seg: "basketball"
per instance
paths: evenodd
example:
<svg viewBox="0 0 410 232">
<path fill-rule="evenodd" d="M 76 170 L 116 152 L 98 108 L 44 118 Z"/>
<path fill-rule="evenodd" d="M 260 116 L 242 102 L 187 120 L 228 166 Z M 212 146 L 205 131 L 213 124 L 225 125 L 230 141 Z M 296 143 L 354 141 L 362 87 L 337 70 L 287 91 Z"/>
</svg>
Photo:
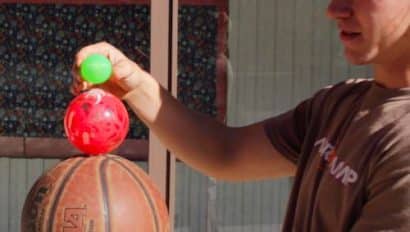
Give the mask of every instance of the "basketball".
<svg viewBox="0 0 410 232">
<path fill-rule="evenodd" d="M 157 189 L 146 173 L 135 164 L 125 159 L 115 155 L 104 155 L 106 156 L 72 157 L 61 162 L 41 176 L 32 187 L 25 201 L 22 214 L 21 232 L 125 232 L 169 232 L 169 218 L 166 205 Z"/>
</svg>

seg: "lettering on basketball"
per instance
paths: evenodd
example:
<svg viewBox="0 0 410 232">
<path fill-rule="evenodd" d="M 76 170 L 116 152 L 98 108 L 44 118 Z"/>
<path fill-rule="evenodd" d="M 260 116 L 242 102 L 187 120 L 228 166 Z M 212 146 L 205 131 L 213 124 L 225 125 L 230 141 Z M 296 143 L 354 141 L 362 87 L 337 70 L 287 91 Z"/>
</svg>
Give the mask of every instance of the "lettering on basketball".
<svg viewBox="0 0 410 232">
<path fill-rule="evenodd" d="M 80 207 L 76 208 L 65 208 L 64 211 L 64 221 L 63 232 L 84 232 L 85 230 L 85 218 L 87 211 L 86 207 Z"/>
<path fill-rule="evenodd" d="M 95 231 L 94 228 L 94 220 L 90 220 L 89 222 L 89 226 L 87 232 L 94 232 Z"/>
</svg>

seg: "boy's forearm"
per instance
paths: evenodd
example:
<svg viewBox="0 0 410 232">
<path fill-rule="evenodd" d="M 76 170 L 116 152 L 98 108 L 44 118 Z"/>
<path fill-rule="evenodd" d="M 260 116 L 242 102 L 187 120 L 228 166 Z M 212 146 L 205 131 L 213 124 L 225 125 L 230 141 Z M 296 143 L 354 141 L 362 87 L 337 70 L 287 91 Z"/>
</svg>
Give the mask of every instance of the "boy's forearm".
<svg viewBox="0 0 410 232">
<path fill-rule="evenodd" d="M 229 130 L 226 126 L 207 116 L 191 111 L 180 103 L 173 97 L 152 78 L 148 77 L 140 86 L 127 94 L 123 98 L 142 121 L 149 127 L 152 132 L 156 134 L 164 145 L 178 156 L 178 158 L 189 164 L 193 167 L 204 172 L 208 175 L 215 176 L 225 164 L 227 153 L 227 135 Z"/>
</svg>

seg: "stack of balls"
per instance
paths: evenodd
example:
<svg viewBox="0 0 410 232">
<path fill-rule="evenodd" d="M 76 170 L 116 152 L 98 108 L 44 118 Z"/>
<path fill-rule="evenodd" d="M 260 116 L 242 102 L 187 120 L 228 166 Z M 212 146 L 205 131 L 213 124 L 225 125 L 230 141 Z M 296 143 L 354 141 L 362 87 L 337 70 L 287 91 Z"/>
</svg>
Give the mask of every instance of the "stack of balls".
<svg viewBox="0 0 410 232">
<path fill-rule="evenodd" d="M 129 124 L 128 112 L 120 99 L 103 90 L 95 88 L 81 94 L 74 98 L 70 103 L 65 114 L 64 123 L 65 130 L 68 140 L 84 154 L 80 156 L 69 158 L 59 163 L 40 177 L 32 187 L 25 201 L 22 215 L 21 232 L 49 232 L 56 231 L 67 232 L 164 232 L 169 231 L 169 221 L 167 208 L 157 188 L 143 170 L 133 163 L 119 156 L 108 154 L 122 144 L 128 132 Z M 80 72 L 85 81 L 95 84 L 102 84 L 109 79 L 112 74 L 112 69 L 110 61 L 102 55 L 94 54 L 85 59 L 80 68 Z"/>
</svg>

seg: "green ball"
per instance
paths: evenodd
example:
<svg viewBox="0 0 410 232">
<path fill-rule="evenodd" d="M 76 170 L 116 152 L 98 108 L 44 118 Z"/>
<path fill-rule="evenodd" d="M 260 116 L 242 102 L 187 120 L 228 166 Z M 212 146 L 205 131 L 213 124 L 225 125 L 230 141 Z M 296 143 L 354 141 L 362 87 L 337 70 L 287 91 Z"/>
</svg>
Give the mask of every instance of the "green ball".
<svg viewBox="0 0 410 232">
<path fill-rule="evenodd" d="M 88 82 L 95 84 L 99 84 L 103 83 L 109 79 L 112 73 L 112 66 L 110 61 L 105 56 L 98 54 L 94 54 L 89 56 L 81 63 L 80 68 L 80 73 L 83 79 Z"/>
</svg>

